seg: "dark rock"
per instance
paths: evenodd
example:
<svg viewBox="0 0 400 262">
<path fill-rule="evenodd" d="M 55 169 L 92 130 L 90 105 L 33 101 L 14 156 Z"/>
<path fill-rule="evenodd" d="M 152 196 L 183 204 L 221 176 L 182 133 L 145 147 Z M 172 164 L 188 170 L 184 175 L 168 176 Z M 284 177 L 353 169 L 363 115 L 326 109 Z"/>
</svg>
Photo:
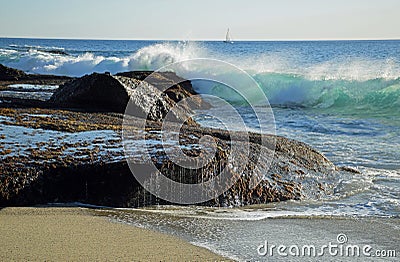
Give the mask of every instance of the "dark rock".
<svg viewBox="0 0 400 262">
<path fill-rule="evenodd" d="M 27 74 L 20 70 L 4 66 L 4 65 L 0 64 L 0 88 L 6 87 L 11 84 L 27 84 L 50 85 L 58 85 L 70 80 L 73 79 L 72 77 L 64 76 L 49 75 L 33 74 Z"/>
<path fill-rule="evenodd" d="M 130 71 L 116 74 L 116 76 L 122 76 L 137 79 L 142 81 L 144 80 L 154 86 L 158 89 L 163 91 L 169 98 L 176 102 L 179 102 L 183 99 L 197 94 L 192 85 L 190 81 L 185 79 L 178 76 L 172 72 L 164 72 L 142 71 Z M 193 109 L 198 108 L 208 109 L 211 106 L 199 97 L 194 98 L 196 99 L 191 100 L 192 104 L 188 105 L 185 105 Z"/>
<path fill-rule="evenodd" d="M 56 49 L 54 50 L 43 50 L 43 52 L 46 52 L 52 54 L 64 55 L 68 55 L 68 53 L 64 51 L 60 50 L 56 50 Z"/>
<path fill-rule="evenodd" d="M 119 113 L 124 113 L 129 100 L 133 103 L 130 112 L 139 117 L 147 117 L 147 119 L 155 121 L 161 121 L 166 115 L 181 99 L 192 96 L 194 93 L 193 89 L 185 89 L 180 86 L 170 90 L 170 95 L 162 92 L 151 83 L 126 76 L 119 75 L 113 76 L 107 73 L 103 74 L 94 73 L 67 83 L 63 85 L 54 93 L 49 102 L 58 107 L 64 107 L 116 112 Z M 182 105 L 179 109 L 172 113 L 172 121 L 184 121 L 188 120 L 188 123 L 194 124 L 194 121 L 187 116 L 191 113 L 190 107 Z M 166 77 L 157 84 L 166 83 Z M 175 99 L 170 99 L 173 95 Z M 199 104 L 202 100 L 198 100 Z"/>
<path fill-rule="evenodd" d="M 151 156 L 153 162 L 163 175 L 175 181 L 187 184 L 193 184 L 213 178 L 217 175 L 215 171 L 225 167 L 235 182 L 225 193 L 199 205 L 211 206 L 239 206 L 289 200 L 316 199 L 331 194 L 340 176 L 334 165 L 320 153 L 304 143 L 282 137 L 264 135 L 265 146 L 260 146 L 261 134 L 234 132 L 237 140 L 231 141 L 232 132 L 186 125 L 181 131 L 181 143 L 197 137 L 208 135 L 213 137 L 218 146 L 212 161 L 200 169 L 186 169 L 173 163 L 161 149 L 154 151 Z M 122 207 L 142 206 L 169 203 L 150 194 L 141 186 L 132 174 L 125 160 L 122 160 L 123 150 L 115 156 L 117 160 L 100 158 L 90 150 L 76 158 L 59 153 L 64 150 L 53 146 L 40 146 L 46 148 L 45 152 L 32 153 L 28 156 L 2 157 L 0 168 L 0 206 L 41 204 L 51 202 L 81 202 L 99 205 Z M 88 113 L 56 111 L 60 123 L 56 126 L 39 126 L 43 129 L 59 128 L 64 118 L 69 125 L 80 122 L 100 124 L 114 122 L 116 126 L 123 120 L 118 116 Z M 247 157 L 245 151 L 238 153 L 239 160 L 249 158 L 243 171 L 238 175 L 235 166 L 228 166 L 231 144 L 236 142 L 239 148 L 246 148 L 245 136 L 249 136 L 250 152 Z M 147 128 L 149 139 L 155 140 L 157 136 L 150 136 L 159 129 L 154 125 Z M 255 188 L 250 185 L 254 175 L 263 179 Z M 188 147 L 193 149 L 184 151 L 187 155 L 196 156 L 202 154 L 192 147 Z M 8 116 L 16 115 L 16 111 L 10 111 Z M 270 167 L 267 160 L 272 158 Z M 24 120 L 20 123 L 24 125 L 28 122 Z M 19 122 L 12 122 L 13 126 Z M 173 121 L 170 125 L 176 125 Z M 136 137 L 132 137 L 134 143 Z M 190 145 L 196 142 L 190 141 Z M 179 190 L 174 191 L 178 195 Z M 136 122 L 132 121 L 134 127 Z"/>
<path fill-rule="evenodd" d="M 128 89 L 117 79 L 111 76 L 104 74 L 93 73 L 93 74 L 85 76 L 70 82 L 64 84 L 54 93 L 50 100 L 51 103 L 61 107 L 68 107 L 89 108 L 101 109 L 105 111 L 109 110 L 119 112 L 124 112 L 126 105 L 129 100 Z"/>
<path fill-rule="evenodd" d="M 13 81 L 26 78 L 27 76 L 27 74 L 20 70 L 15 69 L 7 67 L 1 64 L 0 65 L 0 81 Z"/>
<path fill-rule="evenodd" d="M 349 172 L 357 174 L 361 174 L 361 172 L 357 169 L 353 167 L 347 166 L 341 166 L 336 168 L 338 169 L 336 170 L 342 171 Z"/>
</svg>

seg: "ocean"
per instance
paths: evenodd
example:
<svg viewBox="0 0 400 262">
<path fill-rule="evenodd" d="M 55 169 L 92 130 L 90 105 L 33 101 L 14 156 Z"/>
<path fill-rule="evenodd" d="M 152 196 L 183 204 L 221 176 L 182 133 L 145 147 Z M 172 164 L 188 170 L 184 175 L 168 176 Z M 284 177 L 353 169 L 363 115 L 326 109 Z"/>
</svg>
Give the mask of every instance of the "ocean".
<svg viewBox="0 0 400 262">
<path fill-rule="evenodd" d="M 232 44 L 227 44 L 220 41 L 173 41 L 95 40 L 23 39 L 0 38 L 0 63 L 30 73 L 80 76 L 94 72 L 118 72 L 136 70 L 155 70 L 172 63 L 195 58 L 207 58 L 225 61 L 241 69 L 254 78 L 268 99 L 274 115 L 276 134 L 307 143 L 321 152 L 337 165 L 358 168 L 363 173 L 346 179 L 339 179 L 334 190 L 334 194 L 323 199 L 308 199 L 278 203 L 246 208 L 216 209 L 196 207 L 151 207 L 113 216 L 116 220 L 175 234 L 194 243 L 239 260 L 258 260 L 255 243 L 260 232 L 267 232 L 272 223 L 267 219 L 278 218 L 299 218 L 330 219 L 334 218 L 377 219 L 399 219 L 400 212 L 400 40 L 365 41 L 238 41 Z M 236 108 L 249 130 L 257 130 L 259 124 L 253 112 L 243 99 L 225 88 L 193 82 L 194 87 L 199 93 L 215 95 L 225 99 Z M 196 118 L 202 125 L 223 128 L 220 122 L 206 117 Z M 208 72 L 205 65 L 203 68 L 186 68 L 189 76 L 199 70 L 211 76 L 216 72 Z M 218 115 L 229 121 L 229 113 L 219 110 Z M 222 73 L 233 79 L 238 76 L 231 72 Z M 243 241 L 227 241 L 235 237 L 240 237 Z M 196 231 L 196 227 L 210 230 Z"/>
</svg>

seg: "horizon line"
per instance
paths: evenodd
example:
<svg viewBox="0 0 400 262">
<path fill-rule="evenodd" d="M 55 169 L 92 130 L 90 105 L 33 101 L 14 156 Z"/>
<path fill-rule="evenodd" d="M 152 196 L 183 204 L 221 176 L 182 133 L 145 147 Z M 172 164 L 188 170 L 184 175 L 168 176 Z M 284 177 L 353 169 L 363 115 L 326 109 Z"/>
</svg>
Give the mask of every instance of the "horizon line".
<svg viewBox="0 0 400 262">
<path fill-rule="evenodd" d="M 69 37 L 54 37 L 18 36 L 0 36 L 0 38 L 7 39 L 27 39 L 50 40 L 83 40 L 104 41 L 108 41 L 106 40 L 113 41 L 190 41 L 213 41 L 217 42 L 220 41 L 224 41 L 224 39 L 169 39 L 155 38 L 151 39 L 135 38 L 91 38 Z M 399 38 L 393 37 L 395 38 L 324 38 L 294 39 L 284 39 L 286 38 L 278 39 L 234 39 L 233 42 L 258 42 L 256 41 L 264 42 L 268 42 L 268 41 L 272 42 L 277 41 L 275 42 L 284 41 L 317 41 L 383 41 L 400 40 L 400 36 Z"/>
</svg>

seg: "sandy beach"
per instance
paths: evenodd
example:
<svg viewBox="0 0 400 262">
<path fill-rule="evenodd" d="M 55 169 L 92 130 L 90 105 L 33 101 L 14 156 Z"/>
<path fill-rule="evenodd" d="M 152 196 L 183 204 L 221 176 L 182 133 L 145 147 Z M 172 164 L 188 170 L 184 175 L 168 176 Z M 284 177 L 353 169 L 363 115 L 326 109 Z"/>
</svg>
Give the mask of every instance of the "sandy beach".
<svg viewBox="0 0 400 262">
<path fill-rule="evenodd" d="M 89 209 L 75 208 L 5 208 L 0 211 L 0 260 L 5 261 L 18 260 L 45 261 L 107 261 L 111 260 L 116 261 L 226 261 L 228 260 L 211 252 L 206 249 L 194 246 L 180 239 L 152 231 L 122 224 L 110 222 L 107 218 L 92 216 Z"/>
</svg>

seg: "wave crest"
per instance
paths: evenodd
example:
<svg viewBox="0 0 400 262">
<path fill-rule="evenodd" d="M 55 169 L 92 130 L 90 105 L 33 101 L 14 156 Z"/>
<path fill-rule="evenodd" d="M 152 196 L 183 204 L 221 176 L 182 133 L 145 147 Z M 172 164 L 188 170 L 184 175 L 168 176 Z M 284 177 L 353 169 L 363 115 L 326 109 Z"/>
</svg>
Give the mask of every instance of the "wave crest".
<svg viewBox="0 0 400 262">
<path fill-rule="evenodd" d="M 394 115 L 400 115 L 400 78 L 392 80 L 382 79 L 384 78 L 364 81 L 332 80 L 311 80 L 299 75 L 268 73 L 258 73 L 253 76 L 268 98 L 271 105 L 283 107 L 297 107 L 341 110 L 347 113 L 386 113 Z M 198 92 L 220 96 L 234 104 L 239 105 L 245 104 L 245 101 L 228 87 L 220 85 L 215 85 L 211 87 L 207 87 L 193 83 Z"/>
<path fill-rule="evenodd" d="M 0 49 L 0 62 L 8 66 L 22 70 L 29 73 L 48 74 L 75 76 L 81 76 L 95 72 L 101 73 L 107 71 L 113 73 L 134 70 L 154 70 L 172 63 L 202 56 L 201 53 L 202 49 L 192 42 L 181 42 L 177 43 L 163 43 L 146 46 L 138 50 L 129 56 L 121 57 L 96 55 L 90 52 L 83 53 L 77 56 L 56 54 L 43 51 L 44 47 L 40 47 L 34 48 L 33 46 L 21 47 L 12 47 L 15 49 Z"/>
<path fill-rule="evenodd" d="M 132 55 L 129 59 L 128 65 L 130 70 L 156 70 L 160 68 L 169 64 L 194 58 L 202 57 L 202 51 L 195 43 L 191 42 L 180 42 L 178 43 L 170 43 L 156 44 L 144 47 L 140 49 Z"/>
</svg>

